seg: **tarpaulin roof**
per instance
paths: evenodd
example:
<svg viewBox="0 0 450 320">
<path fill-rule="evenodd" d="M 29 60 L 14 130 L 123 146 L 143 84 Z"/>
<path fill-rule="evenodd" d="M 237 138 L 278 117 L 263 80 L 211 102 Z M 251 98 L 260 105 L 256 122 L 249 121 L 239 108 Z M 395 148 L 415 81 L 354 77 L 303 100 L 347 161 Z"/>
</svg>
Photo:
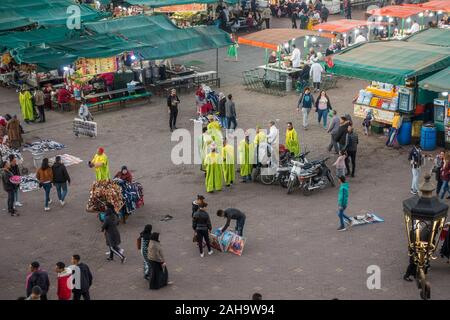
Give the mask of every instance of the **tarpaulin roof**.
<svg viewBox="0 0 450 320">
<path fill-rule="evenodd" d="M 419 7 L 428 10 L 436 12 L 440 11 L 450 13 L 450 0 L 433 0 L 435 1 L 424 2 L 426 3 L 412 4 L 403 4 L 403 6 L 414 7 Z"/>
<path fill-rule="evenodd" d="M 331 32 L 342 33 L 348 32 L 356 28 L 373 24 L 373 23 L 366 20 L 341 19 L 339 20 L 329 21 L 327 22 L 318 24 L 313 27 L 314 30 Z"/>
<path fill-rule="evenodd" d="M 430 91 L 441 92 L 449 92 L 450 90 L 450 67 L 447 68 L 432 75 L 420 81 L 419 82 L 419 87 Z"/>
<path fill-rule="evenodd" d="M 230 37 L 227 33 L 214 26 L 201 26 L 189 28 L 179 28 L 172 23 L 165 15 L 158 15 L 152 16 L 138 15 L 109 20 L 105 20 L 84 24 L 87 29 L 99 34 L 114 34 L 127 39 L 133 40 L 147 47 L 137 50 L 142 57 L 149 60 L 166 58 L 179 56 L 201 51 L 223 47 L 232 44 Z"/>
<path fill-rule="evenodd" d="M 203 4 L 210 4 L 217 3 L 220 1 L 218 0 L 127 0 L 125 1 L 133 5 L 145 5 L 149 7 L 161 7 L 175 5 L 180 5 L 196 3 Z M 223 2 L 234 4 L 238 2 L 238 0 L 226 0 Z"/>
<path fill-rule="evenodd" d="M 68 38 L 70 34 L 74 32 L 66 27 L 55 26 L 49 29 L 43 28 L 37 29 L 30 31 L 16 32 L 12 32 L 0 35 L 0 51 L 4 51 L 1 49 L 11 49 L 21 47 L 26 47 L 38 44 L 55 42 L 64 40 L 64 39 Z"/>
<path fill-rule="evenodd" d="M 400 6 L 395 5 L 393 6 L 388 6 L 381 8 L 369 10 L 366 11 L 371 15 L 378 16 L 386 16 L 400 18 L 405 18 L 413 16 L 425 11 L 426 9 L 420 7 Z"/>
<path fill-rule="evenodd" d="M 131 40 L 126 40 L 120 37 L 113 35 L 82 35 L 79 33 L 65 40 L 44 45 L 13 49 L 9 52 L 18 63 L 36 64 L 42 68 L 47 69 L 54 69 L 58 68 L 62 65 L 72 63 L 79 58 L 101 58 L 114 56 L 126 51 L 144 48 L 144 45 Z"/>
<path fill-rule="evenodd" d="M 277 50 L 279 45 L 283 45 L 283 44 L 295 39 L 308 36 L 325 37 L 329 37 L 332 35 L 322 34 L 317 31 L 306 30 L 300 29 L 284 29 L 279 28 L 275 29 L 267 29 L 246 35 L 238 38 L 238 43 L 258 47 L 264 48 L 272 50 Z"/>
<path fill-rule="evenodd" d="M 74 1 L 68 0 L 0 0 L 0 30 L 9 30 L 34 24 L 36 23 L 41 26 L 52 25 L 65 25 L 72 13 L 68 8 L 75 5 L 80 9 L 81 18 L 81 22 L 88 21 L 94 21 L 109 15 L 109 13 L 100 12 L 87 5 L 76 5 Z"/>
<path fill-rule="evenodd" d="M 431 28 L 414 34 L 405 39 L 406 41 L 410 42 L 426 44 L 438 46 L 450 47 L 450 29 Z"/>
<path fill-rule="evenodd" d="M 416 43 L 401 41 L 384 41 L 382 42 L 373 42 L 357 45 L 338 54 L 333 57 L 334 66 L 329 70 L 333 73 L 340 75 L 362 79 L 378 81 L 398 85 L 404 85 L 406 77 L 419 76 L 444 69 L 450 65 L 450 48 L 440 47 Z"/>
</svg>

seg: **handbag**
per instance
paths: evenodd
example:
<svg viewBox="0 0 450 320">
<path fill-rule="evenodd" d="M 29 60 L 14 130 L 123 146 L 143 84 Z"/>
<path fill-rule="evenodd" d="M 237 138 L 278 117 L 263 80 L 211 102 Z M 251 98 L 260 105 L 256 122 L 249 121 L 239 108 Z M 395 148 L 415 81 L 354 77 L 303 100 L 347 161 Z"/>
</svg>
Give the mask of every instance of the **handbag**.
<svg viewBox="0 0 450 320">
<path fill-rule="evenodd" d="M 138 237 L 136 240 L 137 249 L 140 250 L 141 250 L 141 237 Z"/>
</svg>

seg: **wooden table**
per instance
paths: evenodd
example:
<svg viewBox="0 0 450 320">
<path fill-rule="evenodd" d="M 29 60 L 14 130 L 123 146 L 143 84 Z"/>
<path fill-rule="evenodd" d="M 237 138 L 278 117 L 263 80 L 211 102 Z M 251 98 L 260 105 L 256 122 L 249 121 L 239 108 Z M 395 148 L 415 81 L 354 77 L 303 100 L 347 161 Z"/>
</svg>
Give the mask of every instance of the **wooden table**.
<svg viewBox="0 0 450 320">
<path fill-rule="evenodd" d="M 91 99 L 98 98 L 106 96 L 110 96 L 118 94 L 120 94 L 124 95 L 125 93 L 129 93 L 129 89 L 127 88 L 122 88 L 124 89 L 120 89 L 109 91 L 103 92 L 95 94 L 90 94 L 84 97 L 86 99 Z M 145 89 L 145 87 L 143 86 L 136 86 L 134 89 L 135 91 Z"/>
</svg>

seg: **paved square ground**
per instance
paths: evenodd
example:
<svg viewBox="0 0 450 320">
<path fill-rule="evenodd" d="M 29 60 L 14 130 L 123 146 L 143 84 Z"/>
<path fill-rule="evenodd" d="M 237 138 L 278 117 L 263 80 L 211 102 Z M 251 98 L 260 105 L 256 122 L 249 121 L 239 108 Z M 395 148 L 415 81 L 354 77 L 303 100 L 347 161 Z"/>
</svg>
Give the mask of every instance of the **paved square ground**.
<svg viewBox="0 0 450 320">
<path fill-rule="evenodd" d="M 362 135 L 361 120 L 355 118 L 355 126 L 360 138 L 356 177 L 350 180 L 350 200 L 347 214 L 354 215 L 372 210 L 385 219 L 384 223 L 356 227 L 346 232 L 337 232 L 337 188 L 328 188 L 305 198 L 299 191 L 289 195 L 280 187 L 238 183 L 230 189 L 207 196 L 213 226 L 220 226 L 224 222 L 213 214 L 218 208 L 237 207 L 247 214 L 245 233 L 248 240 L 242 256 L 219 253 L 201 259 L 192 240 L 191 217 L 191 202 L 196 195 L 205 193 L 203 176 L 196 165 L 174 166 L 169 158 L 173 144 L 168 128 L 168 117 L 164 98 L 153 98 L 150 105 L 137 105 L 122 110 L 95 115 L 100 129 L 97 139 L 75 138 L 71 132 L 73 114 L 48 112 L 46 124 L 24 125 L 26 142 L 41 138 L 53 139 L 67 145 L 65 152 L 82 158 L 85 162 L 68 168 L 72 181 L 64 210 L 54 203 L 50 212 L 44 214 L 42 190 L 21 194 L 24 207 L 20 209 L 21 217 L 10 217 L 5 210 L 5 193 L 1 192 L 0 252 L 0 299 L 14 299 L 25 294 L 26 266 L 35 259 L 50 273 L 51 281 L 50 299 L 56 297 L 54 265 L 58 260 L 69 263 L 71 255 L 77 253 L 91 268 L 95 279 L 91 294 L 94 299 L 248 299 L 256 290 L 268 299 L 419 299 L 415 283 L 407 283 L 401 279 L 408 262 L 401 201 L 410 196 L 410 172 L 407 160 L 408 148 L 394 150 L 384 147 L 385 137 Z M 85 212 L 85 208 L 94 174 L 86 165 L 99 146 L 103 146 L 108 154 L 112 174 L 125 164 L 131 169 L 136 180 L 143 184 L 146 204 L 131 217 L 126 225 L 119 225 L 127 260 L 123 266 L 118 261 L 107 262 L 105 241 L 95 214 Z M 252 128 L 271 119 L 279 119 L 277 125 L 284 140 L 285 123 L 292 120 L 299 134 L 301 146 L 311 151 L 311 159 L 329 155 L 325 150 L 330 136 L 316 124 L 316 115 L 312 112 L 310 131 L 301 130 L 301 119 L 295 108 L 298 97 L 293 94 L 281 98 L 244 91 L 240 72 L 263 62 L 263 50 L 240 46 L 240 62 L 223 62 L 226 49 L 220 50 L 220 68 L 224 85 L 218 91 L 232 93 L 236 102 L 239 128 Z M 155 231 L 161 232 L 161 241 L 173 285 L 157 291 L 150 291 L 142 273 L 142 258 L 136 248 L 136 239 L 146 223 L 152 223 Z M 328 91 L 332 104 L 339 114 L 352 113 L 352 99 L 367 82 L 355 80 L 339 81 L 339 88 Z M 450 299 L 449 265 L 439 258 L 433 262 L 429 275 L 434 299 Z M 191 118 L 195 113 L 194 94 L 182 95 L 178 127 L 192 130 Z M 0 113 L 20 113 L 17 95 L 13 90 L 0 89 Z M 366 286 L 366 268 L 377 264 L 381 269 L 381 290 L 368 290 Z M 182 58 L 184 61 L 199 60 L 204 62 L 203 69 L 213 68 L 215 61 L 214 51 Z M 165 223 L 159 220 L 168 213 L 175 218 Z M 30 153 L 25 152 L 27 167 L 32 168 Z M 52 197 L 56 201 L 56 191 L 52 188 Z"/>
</svg>

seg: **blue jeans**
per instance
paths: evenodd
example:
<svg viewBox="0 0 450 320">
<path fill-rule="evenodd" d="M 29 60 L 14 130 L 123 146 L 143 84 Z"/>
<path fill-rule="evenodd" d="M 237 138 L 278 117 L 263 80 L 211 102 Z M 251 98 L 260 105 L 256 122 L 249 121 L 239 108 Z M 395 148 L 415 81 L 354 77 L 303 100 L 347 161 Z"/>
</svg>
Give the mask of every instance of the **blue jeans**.
<svg viewBox="0 0 450 320">
<path fill-rule="evenodd" d="M 236 225 L 235 230 L 236 228 L 236 233 L 241 236 L 243 236 L 243 230 L 245 222 L 245 217 L 237 220 L 236 221 Z"/>
<path fill-rule="evenodd" d="M 223 129 L 224 128 L 228 128 L 228 124 L 227 119 L 225 116 L 223 117 L 218 118 L 220 119 L 220 123 Z"/>
<path fill-rule="evenodd" d="M 52 187 L 52 184 L 50 183 L 44 183 L 43 186 L 43 188 L 45 192 L 45 207 L 47 208 L 49 204 L 50 198 L 50 191 Z"/>
<path fill-rule="evenodd" d="M 319 108 L 318 113 L 318 123 L 320 124 L 322 117 L 323 119 L 323 125 L 325 129 L 327 125 L 328 110 L 327 109 L 323 110 L 320 110 Z"/>
<path fill-rule="evenodd" d="M 346 206 L 342 207 L 339 207 L 337 213 L 340 220 L 340 228 L 344 228 L 345 226 L 344 219 L 351 221 L 351 220 L 347 215 L 346 217 L 344 210 L 345 212 Z"/>
<path fill-rule="evenodd" d="M 236 129 L 237 125 L 236 118 L 234 117 L 227 117 L 227 128 L 230 129 Z"/>
<path fill-rule="evenodd" d="M 68 192 L 67 185 L 67 183 L 65 182 L 63 183 L 55 183 L 55 186 L 57 191 L 58 199 L 63 202 Z"/>
<path fill-rule="evenodd" d="M 14 190 L 14 201 L 16 202 L 20 202 L 19 199 L 19 190 L 21 189 L 17 188 Z"/>
<path fill-rule="evenodd" d="M 420 172 L 420 168 L 412 168 L 412 179 L 411 190 L 415 191 L 413 192 L 418 192 L 419 190 L 419 184 Z M 448 189 L 448 183 L 447 181 L 447 185 L 446 189 Z M 445 182 L 444 180 L 444 184 L 445 186 Z M 440 188 L 442 189 L 444 186 Z"/>
<path fill-rule="evenodd" d="M 449 192 L 449 181 L 443 181 L 442 185 L 439 192 L 439 197 L 440 199 L 444 199 L 445 194 L 448 192 Z"/>
</svg>

